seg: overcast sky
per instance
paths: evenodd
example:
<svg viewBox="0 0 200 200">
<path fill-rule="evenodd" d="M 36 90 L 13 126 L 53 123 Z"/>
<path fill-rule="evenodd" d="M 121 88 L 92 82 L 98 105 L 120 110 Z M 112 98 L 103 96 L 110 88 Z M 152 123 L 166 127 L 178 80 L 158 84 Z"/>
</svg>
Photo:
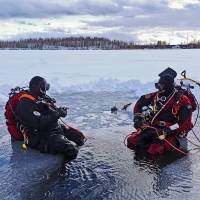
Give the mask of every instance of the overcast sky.
<svg viewBox="0 0 200 200">
<path fill-rule="evenodd" d="M 30 37 L 55 37 L 78 36 L 92 36 L 107 37 L 111 39 L 116 39 L 143 42 L 151 42 L 159 40 L 165 40 L 171 43 L 177 43 L 200 39 L 200 0 L 0 0 L 0 39 L 18 39 Z"/>
</svg>

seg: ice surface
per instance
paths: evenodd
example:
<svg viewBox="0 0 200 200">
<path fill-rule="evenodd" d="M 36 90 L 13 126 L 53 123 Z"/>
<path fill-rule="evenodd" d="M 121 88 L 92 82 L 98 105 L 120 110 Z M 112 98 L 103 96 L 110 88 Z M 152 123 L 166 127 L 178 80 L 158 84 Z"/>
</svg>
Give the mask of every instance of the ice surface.
<svg viewBox="0 0 200 200">
<path fill-rule="evenodd" d="M 200 80 L 199 56 L 200 50 L 169 50 L 105 51 L 4 51 L 0 51 L 0 58 L 1 62 L 0 69 L 0 163 L 0 199 L 37 199 L 37 195 L 41 192 L 47 200 L 46 195 L 50 195 L 49 199 L 62 199 L 64 197 L 72 199 L 82 194 L 82 199 L 92 197 L 91 199 L 96 199 L 100 196 L 105 197 L 101 199 L 114 199 L 132 199 L 135 194 L 147 197 L 151 195 L 159 198 L 163 195 L 167 199 L 171 184 L 176 189 L 184 186 L 188 188 L 195 185 L 198 192 L 199 178 L 199 172 L 195 170 L 197 184 L 192 184 L 184 179 L 177 181 L 177 177 L 174 168 L 178 168 L 179 165 L 186 166 L 179 163 L 160 172 L 158 178 L 156 173 L 152 172 L 150 168 L 143 170 L 144 166 L 137 165 L 133 163 L 133 153 L 123 146 L 123 142 L 124 136 L 133 130 L 132 123 L 133 114 L 132 116 L 133 103 L 128 109 L 128 111 L 120 111 L 116 115 L 110 113 L 110 108 L 115 105 L 120 108 L 125 104 L 131 102 L 135 102 L 139 95 L 148 92 L 154 91 L 154 83 L 158 78 L 157 74 L 167 67 L 174 67 L 179 73 L 185 69 L 192 78 Z M 58 156 L 50 156 L 34 151 L 23 151 L 19 145 L 11 145 L 9 136 L 6 130 L 3 114 L 4 105 L 8 97 L 7 95 L 11 87 L 28 85 L 30 78 L 35 75 L 40 75 L 45 77 L 51 85 L 50 94 L 58 99 L 58 105 L 66 105 L 70 107 L 66 122 L 82 130 L 88 138 L 87 144 L 81 150 L 78 158 L 70 167 L 71 174 L 67 180 L 56 185 L 55 190 L 49 194 L 49 185 L 55 184 L 56 181 L 51 176 L 57 173 L 57 171 L 62 163 L 62 159 Z M 197 169 L 200 162 L 199 159 L 191 166 Z M 156 194 L 156 187 L 161 187 L 160 194 Z M 180 194 L 172 191 L 176 198 Z M 193 197 L 197 197 L 197 192 L 195 195 L 193 190 Z M 186 161 L 191 161 L 189 156 Z M 169 184 L 165 181 L 169 178 Z M 174 179 L 170 174 L 174 174 Z M 191 173 L 190 167 L 188 170 Z"/>
</svg>

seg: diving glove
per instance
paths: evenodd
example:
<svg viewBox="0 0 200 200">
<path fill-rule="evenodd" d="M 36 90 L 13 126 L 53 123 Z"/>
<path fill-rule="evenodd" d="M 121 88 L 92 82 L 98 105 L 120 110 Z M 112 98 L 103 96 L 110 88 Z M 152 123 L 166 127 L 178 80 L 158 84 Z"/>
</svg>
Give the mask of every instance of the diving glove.
<svg viewBox="0 0 200 200">
<path fill-rule="evenodd" d="M 133 120 L 134 124 L 134 128 L 136 129 L 140 128 L 143 124 L 143 117 L 140 115 L 136 115 L 136 113 Z"/>
</svg>

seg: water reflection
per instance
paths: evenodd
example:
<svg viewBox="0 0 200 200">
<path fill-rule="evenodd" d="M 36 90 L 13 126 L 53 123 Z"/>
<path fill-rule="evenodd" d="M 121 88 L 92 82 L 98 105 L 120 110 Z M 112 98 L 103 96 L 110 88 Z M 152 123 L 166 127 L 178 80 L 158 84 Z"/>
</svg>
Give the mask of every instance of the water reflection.
<svg viewBox="0 0 200 200">
<path fill-rule="evenodd" d="M 150 199 L 154 200 L 161 199 L 172 199 L 176 200 L 183 199 L 198 199 L 200 182 L 199 169 L 200 160 L 198 154 L 182 157 L 182 155 L 173 153 L 158 159 L 149 159 L 142 155 L 136 154 L 124 146 L 123 141 L 128 132 L 132 131 L 131 123 L 132 119 L 131 111 L 127 114 L 122 112 L 112 116 L 109 112 L 110 108 L 114 101 L 120 102 L 124 99 L 121 93 L 78 93 L 62 95 L 62 98 L 58 95 L 59 103 L 63 105 L 71 105 L 68 121 L 74 126 L 84 131 L 88 137 L 86 144 L 81 149 L 79 153 L 78 158 L 70 163 L 60 162 L 54 157 L 50 157 L 46 154 L 37 155 L 34 151 L 30 155 L 28 151 L 24 151 L 18 146 L 12 144 L 12 149 L 8 139 L 4 144 L 0 146 L 0 172 L 1 186 L 0 199 L 5 199 L 5 195 L 9 194 L 9 199 L 40 199 L 57 200 L 61 199 L 76 200 L 93 200 L 119 200 L 124 199 L 128 200 L 141 199 Z M 131 95 L 124 94 L 125 98 L 131 100 Z M 32 161 L 37 159 L 37 163 Z"/>
<path fill-rule="evenodd" d="M 1 199 L 5 199 L 5 194 L 8 195 L 6 199 L 43 199 L 40 197 L 44 197 L 46 192 L 48 191 L 50 186 L 57 180 L 58 174 L 63 163 L 63 158 L 59 156 L 50 156 L 45 154 L 41 154 L 37 151 L 32 150 L 30 149 L 26 150 L 22 150 L 20 142 L 11 142 L 10 144 L 10 139 L 7 134 L 5 144 L 1 150 L 5 159 L 7 158 L 6 162 L 4 162 L 5 165 L 0 167 L 4 170 L 1 173 L 2 176 L 0 181 L 4 183 L 1 189 L 0 195 Z M 65 173 L 67 174 L 67 170 Z M 1 161 L 2 164 L 2 158 Z"/>
<path fill-rule="evenodd" d="M 133 153 L 134 160 L 133 165 L 138 167 L 138 170 L 141 170 L 145 172 L 147 176 L 153 176 L 152 180 L 148 183 L 151 187 L 148 199 L 158 199 L 162 198 L 169 199 L 179 199 L 181 195 L 183 198 L 185 194 L 190 193 L 192 186 L 192 172 L 191 167 L 192 163 L 188 157 L 174 152 L 168 152 L 167 154 L 162 156 L 151 158 L 146 155 L 141 155 Z"/>
</svg>

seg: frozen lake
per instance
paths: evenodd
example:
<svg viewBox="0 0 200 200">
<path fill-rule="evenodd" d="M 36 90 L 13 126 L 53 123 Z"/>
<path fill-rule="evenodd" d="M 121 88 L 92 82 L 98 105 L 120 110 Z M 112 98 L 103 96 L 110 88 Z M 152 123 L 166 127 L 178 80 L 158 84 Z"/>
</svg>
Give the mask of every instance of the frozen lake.
<svg viewBox="0 0 200 200">
<path fill-rule="evenodd" d="M 186 199 L 195 200 L 199 198 L 200 192 L 200 152 L 196 151 L 183 158 L 178 155 L 170 156 L 170 160 L 165 158 L 155 161 L 139 158 L 130 150 L 124 146 L 123 141 L 126 135 L 132 131 L 132 107 L 128 111 L 120 112 L 116 115 L 110 113 L 110 108 L 115 105 L 119 107 L 126 103 L 135 101 L 139 95 L 145 92 L 154 90 L 153 82 L 158 78 L 157 74 L 167 67 L 173 67 L 180 74 L 185 68 L 191 77 L 200 80 L 199 56 L 200 50 L 143 50 L 129 51 L 124 51 L 0 51 L 0 131 L 0 199 L 50 199 L 54 200 L 61 199 L 77 200 L 76 199 L 93 200 L 110 199 L 114 200 L 129 199 L 159 199 L 172 200 Z M 26 85 L 33 75 L 43 75 L 51 84 L 50 94 L 58 99 L 58 105 L 66 105 L 70 107 L 69 114 L 66 120 L 69 124 L 81 129 L 88 138 L 87 142 L 80 150 L 78 158 L 70 163 L 60 163 L 56 168 L 49 157 L 46 162 L 52 163 L 53 170 L 50 166 L 46 172 L 45 163 L 39 167 L 31 166 L 24 152 L 11 147 L 3 116 L 3 111 L 9 88 L 18 85 Z M 200 137 L 199 129 L 197 126 L 195 130 Z M 43 159 L 43 155 L 38 155 L 39 159 Z M 34 151 L 34 159 L 38 158 Z"/>
<path fill-rule="evenodd" d="M 104 51 L 100 50 L 96 51 L 69 51 L 63 50 L 58 51 L 48 50 L 23 51 L 7 50 L 0 51 L 0 58 L 1 62 L 0 69 L 0 83 L 7 83 L 9 78 L 9 82 L 12 84 L 20 83 L 29 80 L 32 76 L 36 74 L 44 76 L 53 81 L 56 80 L 60 83 L 66 85 L 82 83 L 97 80 L 103 78 L 111 78 L 123 81 L 132 80 L 139 80 L 142 82 L 149 82 L 157 78 L 156 76 L 159 72 L 167 67 L 172 67 L 179 72 L 183 71 L 185 69 L 195 78 L 200 79 L 199 56 L 200 50 L 196 49 L 190 50 L 134 50 L 130 51 L 126 50 L 116 51 Z"/>
</svg>

